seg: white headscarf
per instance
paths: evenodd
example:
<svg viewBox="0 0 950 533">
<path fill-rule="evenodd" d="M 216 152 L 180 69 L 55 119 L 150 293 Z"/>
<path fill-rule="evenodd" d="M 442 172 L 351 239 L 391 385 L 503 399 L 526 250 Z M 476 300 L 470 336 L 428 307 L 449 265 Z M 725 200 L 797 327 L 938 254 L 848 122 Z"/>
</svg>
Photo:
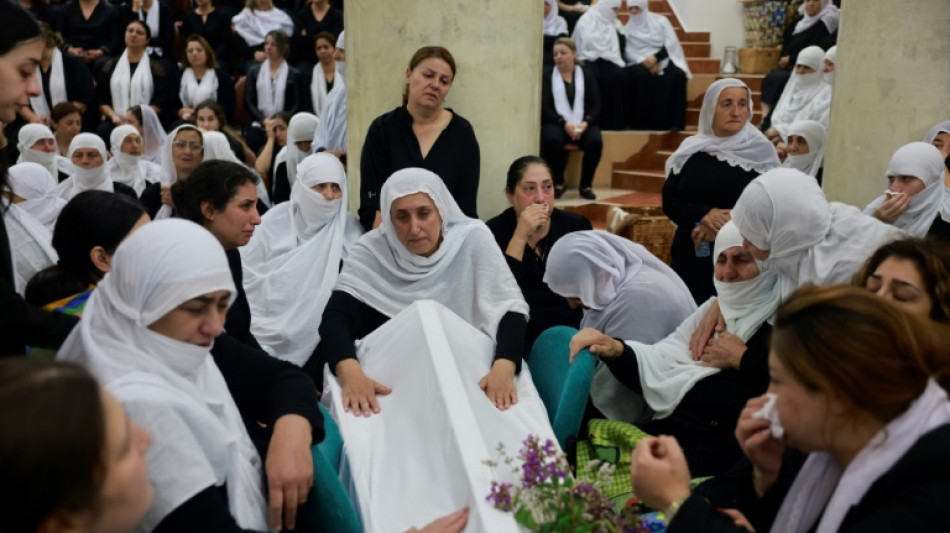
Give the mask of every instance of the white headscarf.
<svg viewBox="0 0 950 533">
<path fill-rule="evenodd" d="M 577 58 L 584 61 L 591 61 L 602 59 L 611 62 L 620 67 L 624 67 L 625 63 L 622 56 L 617 31 L 617 18 L 613 8 L 620 7 L 620 0 L 602 0 L 590 8 L 580 17 L 574 28 L 573 38 L 578 49 Z"/>
<path fill-rule="evenodd" d="M 390 318 L 417 300 L 430 299 L 443 304 L 470 324 L 495 340 L 498 323 L 509 310 L 528 316 L 528 306 L 491 233 L 483 222 L 464 215 L 440 178 L 430 171 L 418 168 L 408 168 L 396 172 L 386 180 L 381 191 L 382 223 L 380 227 L 364 235 L 353 247 L 334 288 L 348 293 Z M 432 200 L 442 220 L 442 243 L 430 257 L 422 257 L 411 252 L 400 242 L 391 218 L 390 207 L 395 199 L 421 192 L 426 193 Z"/>
<path fill-rule="evenodd" d="M 814 16 L 805 14 L 804 3 L 799 11 L 805 16 L 796 25 L 793 34 L 797 34 L 810 28 L 819 21 L 823 22 L 827 28 L 829 33 L 834 33 L 838 27 L 840 20 L 840 13 L 838 8 L 829 0 L 821 0 L 821 10 Z"/>
<path fill-rule="evenodd" d="M 294 24 L 290 16 L 279 9 L 273 7 L 268 10 L 255 10 L 245 8 L 231 19 L 237 34 L 246 41 L 249 46 L 255 47 L 264 43 L 267 33 L 274 30 L 280 30 L 289 36 L 293 35 Z"/>
<path fill-rule="evenodd" d="M 266 59 L 261 65 L 256 79 L 257 101 L 257 106 L 266 118 L 284 110 L 287 79 L 289 71 L 287 60 L 282 60 L 277 70 L 276 77 L 272 78 L 270 60 Z"/>
<path fill-rule="evenodd" d="M 845 468 L 827 451 L 818 451 L 810 453 L 795 479 L 781 506 L 771 529 L 771 533 L 806 533 L 817 523 L 816 533 L 836 533 L 850 510 L 860 502 L 878 479 L 885 474 L 927 433 L 950 422 L 950 406 L 946 392 L 931 378 L 921 394 L 908 409 L 892 420 L 873 437 Z"/>
<path fill-rule="evenodd" d="M 936 125 L 929 129 L 922 142 L 932 143 L 940 133 L 950 133 L 950 121 L 944 121 Z"/>
<path fill-rule="evenodd" d="M 629 64 L 640 64 L 648 57 L 658 52 L 661 48 L 665 47 L 669 57 L 660 62 L 661 75 L 670 60 L 685 73 L 688 79 L 692 78 L 682 47 L 668 18 L 664 16 L 649 12 L 648 0 L 627 0 L 628 7 L 641 7 L 641 13 L 635 15 L 630 13 L 628 23 L 620 27 L 625 37 L 624 57 Z"/>
<path fill-rule="evenodd" d="M 58 262 L 58 256 L 51 244 L 52 232 L 17 203 L 0 207 L 8 237 L 13 269 L 14 285 L 15 290 L 22 295 L 30 279 L 38 272 Z"/>
<path fill-rule="evenodd" d="M 696 310 L 696 305 L 687 287 L 675 272 L 642 246 L 624 238 L 602 231 L 582 231 L 570 233 L 558 240 L 551 249 L 543 282 L 553 291 L 567 298 L 579 298 L 586 308 L 580 326 L 594 328 L 611 336 L 652 344 L 665 338 Z M 610 419 L 632 422 L 639 418 L 642 404 L 636 394 L 617 380 L 605 365 L 599 365 L 590 392 L 594 405 Z"/>
<path fill-rule="evenodd" d="M 558 14 L 559 12 L 557 0 L 543 0 L 550 6 L 550 12 L 543 19 L 543 35 L 554 36 L 567 35 L 568 31 L 568 27 L 565 19 Z"/>
<path fill-rule="evenodd" d="M 187 66 L 182 73 L 179 97 L 183 107 L 194 108 L 200 103 L 207 100 L 217 101 L 218 81 L 215 69 L 207 69 L 199 83 L 192 68 Z"/>
<path fill-rule="evenodd" d="M 908 237 L 905 232 L 862 213 L 855 207 L 835 202 L 829 204 L 815 179 L 797 170 L 781 168 L 767 172 L 754 180 L 744 189 L 731 213 L 731 218 L 743 237 L 760 249 L 770 251 L 770 256 L 764 262 L 765 268 L 776 273 L 782 286 L 782 295 L 786 296 L 805 283 L 825 284 L 848 283 L 854 273 L 877 248 L 887 242 Z"/>
<path fill-rule="evenodd" d="M 161 122 L 154 110 L 148 105 L 139 106 L 143 117 L 142 129 L 141 134 L 143 138 L 143 158 L 147 161 L 160 165 L 163 159 L 162 150 L 165 145 L 167 135 Z"/>
<path fill-rule="evenodd" d="M 59 166 L 57 158 L 58 152 L 49 153 L 33 149 L 32 146 L 40 140 L 51 139 L 55 140 L 55 136 L 48 126 L 41 124 L 27 124 L 22 126 L 18 133 L 18 137 L 17 148 L 19 152 L 17 163 L 31 162 L 39 164 L 43 166 L 58 183 Z"/>
<path fill-rule="evenodd" d="M 160 174 L 160 167 L 153 163 L 144 161 L 142 156 L 135 156 L 121 151 L 122 144 L 129 135 L 134 134 L 139 135 L 138 130 L 133 126 L 125 124 L 114 128 L 110 136 L 110 142 L 112 157 L 106 164 L 106 172 L 113 181 L 125 184 L 133 189 L 137 195 L 141 195 L 146 186 L 152 182 L 158 181 Z"/>
<path fill-rule="evenodd" d="M 215 238 L 197 224 L 175 219 L 147 224 L 126 238 L 115 251 L 111 271 L 105 276 L 87 302 L 80 325 L 74 329 L 58 353 L 57 359 L 83 363 L 126 408 L 134 421 L 152 432 L 152 442 L 146 455 L 150 479 L 157 495 L 142 525 L 147 532 L 189 498 L 205 487 L 227 485 L 229 510 L 241 529 L 268 530 L 266 503 L 263 496 L 261 463 L 225 381 L 209 352 L 210 348 L 183 342 L 149 330 L 149 326 L 180 305 L 196 297 L 223 290 L 234 296 L 235 290 L 224 250 Z"/>
<path fill-rule="evenodd" d="M 837 68 L 836 55 L 837 48 L 836 45 L 829 48 L 825 53 L 824 60 L 829 62 Z M 823 73 L 824 81 L 833 87 L 834 77 L 835 71 L 827 73 Z"/>
<path fill-rule="evenodd" d="M 49 84 L 51 105 L 47 103 L 45 91 L 42 83 L 38 83 L 39 89 L 39 95 L 30 97 L 30 105 L 34 113 L 41 117 L 46 118 L 51 117 L 51 108 L 60 103 L 68 101 L 67 91 L 64 72 L 62 52 L 57 48 L 52 49 Z"/>
<path fill-rule="evenodd" d="M 67 202 L 56 193 L 56 182 L 44 167 L 36 163 L 24 162 L 11 166 L 8 171 L 8 183 L 13 194 L 27 200 L 17 205 L 31 215 L 48 229 L 52 231 L 60 212 Z"/>
<path fill-rule="evenodd" d="M 689 158 L 697 152 L 706 152 L 720 160 L 748 171 L 765 172 L 780 165 L 774 146 L 759 130 L 748 121 L 742 130 L 735 134 L 727 137 L 719 137 L 713 134 L 713 120 L 719 96 L 724 89 L 738 87 L 746 89 L 748 96 L 748 120 L 752 119 L 752 92 L 741 80 L 726 77 L 711 84 L 704 96 L 698 124 L 699 133 L 684 140 L 673 154 L 667 159 L 665 171 L 668 176 L 670 172 L 678 174 Z"/>
<path fill-rule="evenodd" d="M 294 115 L 288 125 L 286 145 L 281 149 L 276 158 L 272 175 L 276 177 L 276 170 L 280 163 L 286 162 L 287 178 L 291 188 L 296 180 L 297 168 L 300 163 L 309 153 L 301 151 L 296 145 L 297 142 L 312 140 L 320 121 L 318 117 L 310 113 L 302 112 Z"/>
<path fill-rule="evenodd" d="M 92 148 L 98 151 L 102 159 L 102 164 L 98 167 L 88 169 L 77 167 L 75 173 L 57 185 L 57 193 L 63 198 L 68 201 L 80 192 L 88 190 L 100 190 L 114 193 L 113 181 L 106 172 L 106 164 L 108 160 L 108 154 L 104 142 L 98 135 L 90 133 L 80 133 L 75 136 L 70 144 L 68 155 L 70 161 L 76 150 Z"/>
<path fill-rule="evenodd" d="M 931 144 L 923 142 L 911 142 L 898 149 L 892 157 L 887 168 L 886 176 L 903 175 L 916 177 L 924 183 L 925 188 L 910 198 L 910 205 L 892 225 L 907 231 L 912 236 L 920 238 L 924 237 L 940 213 L 946 189 L 944 182 L 944 158 L 938 149 Z M 870 216 L 886 199 L 886 193 L 873 200 L 863 211 Z"/>
<path fill-rule="evenodd" d="M 823 165 L 826 143 L 826 128 L 821 123 L 811 120 L 798 120 L 790 125 L 787 131 L 788 137 L 793 135 L 803 137 L 808 145 L 809 150 L 807 154 L 795 155 L 789 155 L 782 166 L 786 168 L 793 168 L 815 177 Z"/>
<path fill-rule="evenodd" d="M 248 244 L 240 249 L 244 275 L 244 284 L 252 315 L 251 330 L 264 349 L 279 358 L 301 366 L 308 361 L 320 339 L 318 330 L 324 309 L 337 279 L 341 261 L 361 234 L 358 222 L 347 210 L 348 191 L 344 169 L 333 155 L 320 153 L 309 156 L 300 163 L 298 180 L 293 185 L 289 202 L 279 204 L 265 214 L 258 229 Z M 310 188 L 321 183 L 337 183 L 343 192 L 342 199 L 328 200 Z"/>
<path fill-rule="evenodd" d="M 950 121 L 946 121 L 938 124 L 931 128 L 924 137 L 924 142 L 933 144 L 932 143 L 940 133 L 950 133 Z M 941 209 L 941 218 L 945 221 L 950 222 L 950 188 L 946 187 L 944 189 L 944 197 Z M 947 168 L 947 159 L 945 158 L 944 163 L 944 167 Z M 949 172 L 945 168 L 944 172 Z"/>
<path fill-rule="evenodd" d="M 204 152 L 203 161 L 217 160 L 221 160 L 239 164 L 245 167 L 255 176 L 259 175 L 257 171 L 242 161 L 235 155 L 225 134 L 217 131 L 202 131 Z M 259 200 L 263 202 L 268 208 L 272 205 L 270 199 L 269 194 L 262 180 L 258 179 L 256 185 Z"/>
<path fill-rule="evenodd" d="M 781 134 L 782 138 L 787 140 L 787 128 L 794 122 L 800 120 L 815 120 L 821 122 L 827 127 L 826 121 L 829 113 L 831 101 L 831 86 L 823 82 L 823 76 L 822 71 L 825 53 L 819 46 L 811 46 L 806 48 L 799 53 L 796 65 L 803 65 L 813 68 L 814 72 L 807 74 L 793 73 L 772 113 L 772 127 Z"/>
<path fill-rule="evenodd" d="M 150 59 L 148 53 L 143 54 L 133 75 L 128 57 L 128 49 L 126 49 L 116 63 L 110 79 L 110 86 L 112 101 L 112 106 L 115 112 L 123 117 L 130 107 L 137 105 L 148 106 L 152 99 L 155 88 L 150 66 Z"/>
<path fill-rule="evenodd" d="M 195 125 L 185 124 L 174 128 L 167 136 L 162 151 L 160 182 L 163 187 L 172 187 L 178 180 L 178 172 L 174 162 L 173 151 L 173 143 L 177 134 L 181 131 L 187 129 L 195 131 L 202 140 L 202 146 L 204 149 L 203 134 Z M 155 216 L 155 220 L 169 218 L 172 214 L 172 209 L 167 205 L 162 205 L 160 209 Z M 203 159 L 206 155 L 202 153 Z"/>
</svg>

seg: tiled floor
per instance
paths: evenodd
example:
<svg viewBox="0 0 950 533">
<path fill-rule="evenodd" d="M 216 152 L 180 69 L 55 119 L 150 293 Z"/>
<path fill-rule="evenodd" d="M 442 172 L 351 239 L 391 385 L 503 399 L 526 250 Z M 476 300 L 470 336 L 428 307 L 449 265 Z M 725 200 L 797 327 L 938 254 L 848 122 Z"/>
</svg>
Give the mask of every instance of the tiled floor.
<svg viewBox="0 0 950 533">
<path fill-rule="evenodd" d="M 609 199 L 625 195 L 630 194 L 631 190 L 621 189 L 599 188 L 593 188 L 597 198 L 596 200 L 589 200 L 581 197 L 578 190 L 574 189 L 568 189 L 560 199 L 555 200 L 555 207 L 562 208 L 568 206 L 577 206 L 596 202 L 605 203 L 610 203 Z"/>
</svg>

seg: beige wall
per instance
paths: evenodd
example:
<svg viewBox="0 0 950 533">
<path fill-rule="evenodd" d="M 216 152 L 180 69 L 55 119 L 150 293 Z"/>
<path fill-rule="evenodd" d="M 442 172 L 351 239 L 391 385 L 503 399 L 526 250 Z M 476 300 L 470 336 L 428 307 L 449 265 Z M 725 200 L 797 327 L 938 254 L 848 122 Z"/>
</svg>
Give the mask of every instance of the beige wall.
<svg viewBox="0 0 950 533">
<path fill-rule="evenodd" d="M 862 208 L 885 189 L 885 169 L 893 152 L 907 142 L 922 140 L 927 130 L 939 121 L 950 119 L 950 100 L 946 97 L 950 83 L 950 11 L 947 0 L 914 0 L 911 5 L 888 0 L 844 1 L 838 42 L 837 63 L 824 181 L 824 186 L 829 199 L 851 203 Z"/>
<path fill-rule="evenodd" d="M 481 150 L 481 174 L 477 210 L 483 220 L 493 217 L 508 206 L 503 190 L 508 166 L 517 156 L 538 153 L 540 122 L 540 83 L 541 45 L 542 10 L 538 1 L 486 0 L 458 2 L 447 0 L 348 0 L 345 12 L 347 71 L 348 172 L 353 210 L 358 206 L 360 154 L 366 132 L 372 120 L 400 104 L 408 62 L 416 48 L 427 45 L 441 45 L 449 49 L 457 60 L 458 72 L 445 104 L 472 123 Z"/>
</svg>

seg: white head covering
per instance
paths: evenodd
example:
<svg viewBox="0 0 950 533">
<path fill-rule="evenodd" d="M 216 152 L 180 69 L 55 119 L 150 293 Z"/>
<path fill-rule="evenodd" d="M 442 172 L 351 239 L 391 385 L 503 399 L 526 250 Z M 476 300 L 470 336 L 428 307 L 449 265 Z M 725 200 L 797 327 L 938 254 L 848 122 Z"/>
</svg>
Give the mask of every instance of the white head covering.
<svg viewBox="0 0 950 533">
<path fill-rule="evenodd" d="M 138 130 L 133 126 L 126 124 L 114 128 L 110 136 L 110 142 L 112 157 L 106 164 L 106 172 L 112 180 L 127 185 L 135 190 L 137 195 L 141 195 L 148 183 L 156 181 L 160 173 L 160 167 L 154 164 L 143 160 L 143 156 L 135 156 L 121 151 L 122 144 L 129 135 L 134 134 L 139 135 Z"/>
<path fill-rule="evenodd" d="M 611 62 L 620 67 L 626 66 L 621 53 L 617 31 L 617 18 L 613 9 L 621 6 L 620 0 L 602 0 L 590 8 L 580 17 L 574 28 L 573 39 L 577 46 L 578 51 L 577 58 L 584 61 L 591 61 L 602 59 Z"/>
<path fill-rule="evenodd" d="M 109 82 L 112 100 L 112 106 L 115 112 L 123 117 L 130 107 L 137 105 L 148 106 L 151 102 L 155 89 L 154 82 L 151 71 L 149 53 L 144 53 L 134 73 L 132 73 L 128 55 L 128 49 L 126 49 L 116 63 Z"/>
<path fill-rule="evenodd" d="M 51 105 L 47 102 L 47 100 L 43 83 L 38 83 L 39 95 L 30 97 L 30 106 L 36 115 L 43 118 L 51 118 L 51 109 L 60 103 L 68 101 L 67 90 L 64 71 L 62 53 L 59 49 L 54 47 L 52 50 L 50 69 L 49 86 L 50 92 L 49 98 Z"/>
<path fill-rule="evenodd" d="M 825 53 L 824 60 L 829 62 L 835 65 L 835 69 L 837 69 L 836 54 L 837 49 L 836 45 L 829 48 Z M 833 85 L 835 71 L 827 73 L 823 73 L 824 81 L 830 85 Z"/>
<path fill-rule="evenodd" d="M 627 5 L 631 7 L 640 7 L 641 13 L 637 14 L 630 14 L 627 24 L 620 26 L 625 38 L 624 57 L 628 64 L 640 64 L 648 57 L 658 52 L 661 48 L 665 47 L 669 57 L 661 61 L 659 65 L 662 72 L 671 61 L 686 74 L 688 79 L 692 78 L 682 47 L 668 18 L 664 16 L 649 12 L 649 0 L 628 0 Z"/>
<path fill-rule="evenodd" d="M 257 171 L 242 161 L 235 155 L 225 134 L 218 131 L 202 131 L 204 152 L 203 161 L 217 160 L 221 160 L 239 164 L 245 167 L 255 176 L 259 176 Z M 258 179 L 256 185 L 259 200 L 265 204 L 268 208 L 272 205 L 270 200 L 270 196 L 263 181 Z"/>
<path fill-rule="evenodd" d="M 165 145 L 167 135 L 161 122 L 154 110 L 148 105 L 139 106 L 143 117 L 142 129 L 143 145 L 143 158 L 147 161 L 160 165 L 162 164 L 162 150 Z"/>
<path fill-rule="evenodd" d="M 940 133 L 950 133 L 950 121 L 945 121 L 936 125 L 929 130 L 925 136 L 924 142 L 932 143 Z M 945 221 L 950 222 L 950 188 L 944 187 L 944 197 L 941 209 L 941 218 Z M 950 158 L 945 158 L 943 166 L 948 167 Z"/>
<path fill-rule="evenodd" d="M 823 165 L 826 143 L 826 129 L 821 123 L 811 120 L 800 120 L 791 124 L 787 131 L 788 137 L 793 135 L 803 137 L 808 145 L 809 150 L 808 154 L 794 155 L 789 155 L 784 163 L 783 167 L 796 169 L 815 177 Z"/>
<path fill-rule="evenodd" d="M 907 237 L 905 232 L 862 213 L 852 206 L 839 203 L 828 203 L 815 179 L 797 170 L 781 168 L 767 172 L 754 180 L 744 189 L 731 213 L 731 218 L 743 237 L 760 249 L 770 251 L 770 256 L 764 262 L 765 269 L 774 271 L 779 277 L 784 297 L 805 283 L 827 284 L 847 283 L 853 274 L 878 247 L 887 242 Z"/>
<path fill-rule="evenodd" d="M 67 157 L 71 160 L 76 150 L 89 148 L 96 149 L 102 158 L 102 164 L 98 167 L 88 169 L 76 167 L 75 173 L 57 185 L 57 193 L 67 201 L 79 193 L 86 190 L 101 190 L 114 193 L 113 181 L 106 172 L 106 164 L 108 160 L 108 154 L 104 142 L 98 135 L 90 133 L 79 133 L 71 141 Z"/>
<path fill-rule="evenodd" d="M 309 153 L 301 151 L 296 145 L 297 142 L 306 141 L 312 141 L 316 130 L 319 124 L 319 118 L 311 113 L 302 112 L 294 115 L 288 124 L 287 139 L 286 144 L 277 155 L 274 166 L 274 175 L 276 175 L 276 168 L 282 162 L 286 162 L 287 178 L 291 188 L 296 181 L 297 168 L 300 163 Z"/>
<path fill-rule="evenodd" d="M 558 14 L 559 10 L 558 7 L 557 0 L 544 0 L 550 7 L 550 11 L 543 19 L 543 35 L 554 36 L 567 35 L 568 31 L 568 27 L 565 19 Z"/>
<path fill-rule="evenodd" d="M 192 68 L 187 66 L 182 73 L 179 95 L 182 106 L 190 108 L 194 108 L 200 103 L 207 100 L 217 101 L 217 96 L 219 83 L 215 69 L 207 69 L 202 79 L 198 81 Z"/>
<path fill-rule="evenodd" d="M 43 124 L 26 124 L 19 130 L 17 148 L 20 153 L 16 163 L 31 162 L 42 165 L 58 183 L 59 166 L 56 152 L 50 153 L 40 151 L 32 148 L 33 145 L 40 140 L 51 139 L 55 140 L 54 134 L 49 127 Z"/>
<path fill-rule="evenodd" d="M 759 130 L 748 121 L 742 130 L 735 134 L 727 137 L 717 137 L 713 132 L 713 121 L 718 99 L 724 89 L 735 87 L 745 88 L 748 95 L 748 120 L 752 118 L 752 92 L 742 81 L 732 78 L 725 78 L 712 83 L 705 93 L 699 119 L 699 133 L 684 140 L 676 151 L 667 159 L 665 172 L 668 176 L 670 172 L 678 174 L 688 159 L 697 152 L 705 152 L 732 166 L 737 166 L 747 171 L 752 170 L 761 173 L 780 166 L 774 146 Z"/>
<path fill-rule="evenodd" d="M 33 162 L 24 162 L 11 166 L 8 171 L 8 182 L 12 193 L 27 200 L 17 205 L 31 215 L 52 232 L 58 215 L 67 202 L 56 193 L 56 182 L 43 166 Z"/>
<path fill-rule="evenodd" d="M 255 47 L 264 43 L 267 33 L 274 30 L 280 30 L 289 36 L 293 36 L 294 24 L 290 16 L 274 7 L 268 10 L 260 10 L 245 8 L 231 19 L 237 34 L 246 41 L 249 46 Z"/>
<path fill-rule="evenodd" d="M 804 3 L 799 10 L 805 16 L 796 25 L 793 34 L 797 34 L 810 28 L 819 21 L 824 23 L 829 33 L 833 33 L 837 30 L 840 20 L 840 13 L 838 8 L 829 0 L 821 0 L 821 10 L 814 16 L 805 14 L 804 7 Z"/>
<path fill-rule="evenodd" d="M 787 128 L 794 122 L 800 120 L 827 120 L 826 115 L 830 108 L 831 100 L 831 86 L 823 82 L 822 70 L 825 52 L 819 46 L 809 46 L 799 53 L 796 65 L 803 65 L 813 68 L 814 72 L 807 74 L 793 73 L 772 113 L 772 127 L 780 133 L 783 139 L 787 139 Z"/>
<path fill-rule="evenodd" d="M 38 272 L 58 262 L 58 256 L 51 244 L 52 236 L 51 231 L 18 204 L 10 204 L 0 208 L 0 214 L 3 218 L 8 237 L 13 269 L 13 279 L 15 291 L 22 295 L 30 279 Z"/>
<path fill-rule="evenodd" d="M 528 306 L 491 233 L 483 222 L 465 216 L 439 177 L 430 171 L 418 168 L 408 168 L 395 172 L 384 184 L 381 191 L 382 223 L 380 227 L 364 235 L 354 246 L 344 265 L 335 289 L 346 292 L 391 318 L 416 300 L 430 299 L 439 302 L 494 340 L 500 319 L 509 311 L 528 315 Z M 395 199 L 421 192 L 426 193 L 432 200 L 442 220 L 442 240 L 438 249 L 430 257 L 422 257 L 411 252 L 400 242 L 391 218 L 390 207 Z"/>
<path fill-rule="evenodd" d="M 81 324 L 74 329 L 58 353 L 58 359 L 83 363 L 129 411 L 131 418 L 151 432 L 153 441 L 146 455 L 150 478 L 157 496 L 142 525 L 150 531 L 179 505 L 205 487 L 227 485 L 229 509 L 240 528 L 268 530 L 266 504 L 263 497 L 261 463 L 223 378 L 209 352 L 210 348 L 183 342 L 149 330 L 149 326 L 180 305 L 196 297 L 222 290 L 236 294 L 224 250 L 214 237 L 198 225 L 181 219 L 152 222 L 128 236 L 115 251 L 111 270 L 98 285 L 86 305 Z"/>
<path fill-rule="evenodd" d="M 586 308 L 580 326 L 595 328 L 611 336 L 652 344 L 660 341 L 672 332 L 696 310 L 696 305 L 687 287 L 676 273 L 642 246 L 627 239 L 602 231 L 581 231 L 567 234 L 556 242 L 550 251 L 544 281 L 552 291 L 568 298 L 579 298 Z M 591 389 L 591 397 L 595 406 L 612 420 L 634 421 L 639 417 L 642 403 L 636 399 L 634 393 L 619 382 L 602 364 L 596 372 Z"/>
<path fill-rule="evenodd" d="M 264 215 L 260 226 L 248 244 L 240 249 L 244 275 L 244 284 L 252 315 L 251 330 L 264 349 L 279 358 L 301 366 L 308 361 L 320 339 L 318 331 L 324 309 L 337 279 L 341 261 L 361 234 L 358 222 L 347 210 L 348 191 L 344 169 L 339 161 L 330 154 L 319 153 L 309 156 L 300 163 L 298 180 L 293 185 L 289 202 L 280 203 Z M 310 188 L 321 183 L 337 183 L 343 192 L 342 199 L 329 200 Z"/>
<path fill-rule="evenodd" d="M 910 198 L 910 207 L 892 224 L 915 237 L 921 238 L 925 236 L 940 212 L 946 188 L 944 184 L 944 158 L 938 149 L 931 144 L 923 142 L 911 142 L 898 149 L 893 155 L 887 168 L 886 176 L 903 175 L 916 177 L 924 183 L 925 189 Z M 872 201 L 863 211 L 867 214 L 872 214 L 886 199 L 886 193 Z"/>
<path fill-rule="evenodd" d="M 172 187 L 178 180 L 178 175 L 174 160 L 172 146 L 176 136 L 180 131 L 188 129 L 195 131 L 202 140 L 202 147 L 204 150 L 203 133 L 196 126 L 189 124 L 185 124 L 174 128 L 167 136 L 162 151 L 160 182 L 163 187 Z M 162 205 L 155 217 L 155 220 L 171 217 L 172 211 L 168 205 Z"/>
<path fill-rule="evenodd" d="M 342 61 L 336 60 L 336 74 L 340 77 L 341 81 L 345 81 L 346 71 L 346 63 L 345 59 Z M 341 31 L 337 39 L 335 47 L 338 49 L 345 51 L 345 31 Z M 336 88 L 336 82 L 333 88 Z"/>
<path fill-rule="evenodd" d="M 922 142 L 932 143 L 940 133 L 950 133 L 950 121 L 944 121 L 936 125 L 929 129 Z"/>
</svg>

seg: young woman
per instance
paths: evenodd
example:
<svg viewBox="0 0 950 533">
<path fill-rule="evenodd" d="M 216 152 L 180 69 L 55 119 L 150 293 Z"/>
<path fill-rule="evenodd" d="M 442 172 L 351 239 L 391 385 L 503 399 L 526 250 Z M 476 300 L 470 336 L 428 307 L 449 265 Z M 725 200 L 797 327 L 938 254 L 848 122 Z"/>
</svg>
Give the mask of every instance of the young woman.
<svg viewBox="0 0 950 533">
<path fill-rule="evenodd" d="M 242 140 L 229 133 L 227 118 L 221 105 L 213 101 L 207 100 L 198 104 L 195 108 L 195 123 L 202 132 L 208 132 L 215 131 L 220 132 L 226 136 L 229 145 L 236 158 L 253 167 L 256 160 L 256 156 Z"/>
<path fill-rule="evenodd" d="M 787 155 L 782 167 L 793 168 L 815 177 L 820 185 L 822 181 L 822 169 L 826 143 L 826 128 L 821 123 L 811 120 L 801 120 L 791 124 L 787 130 L 787 142 L 783 144 Z"/>
<path fill-rule="evenodd" d="M 199 35 L 192 35 L 186 39 L 185 48 L 185 58 L 179 81 L 179 102 L 180 108 L 177 113 L 177 118 L 184 121 L 194 123 L 196 119 L 196 109 L 199 104 L 208 101 L 218 102 L 222 106 L 225 113 L 229 115 L 233 113 L 235 103 L 234 86 L 227 71 L 219 67 L 216 56 L 209 43 Z"/>
<path fill-rule="evenodd" d="M 292 118 L 292 114 L 285 112 L 279 112 L 267 118 L 262 124 L 266 134 L 266 140 L 256 157 L 254 167 L 264 182 L 266 190 L 274 190 L 274 184 L 272 179 L 277 165 L 277 158 L 287 143 L 289 123 Z"/>
<path fill-rule="evenodd" d="M 941 323 L 950 323 L 950 245 L 937 241 L 912 239 L 891 242 L 881 246 L 855 275 L 853 285 L 866 288 L 911 313 Z"/>
<path fill-rule="evenodd" d="M 314 114 L 319 116 L 327 99 L 327 95 L 333 88 L 337 80 L 336 75 L 335 47 L 336 37 L 331 33 L 323 31 L 316 34 L 314 38 L 314 47 L 316 51 L 316 58 L 317 62 L 312 71 L 310 88 L 311 102 L 311 108 Z"/>
<path fill-rule="evenodd" d="M 943 157 L 939 150 L 931 144 L 922 142 L 913 142 L 900 147 L 892 157 L 886 171 L 888 185 L 885 194 L 874 200 L 864 209 L 864 213 L 904 230 L 914 237 L 926 236 L 939 217 L 945 199 L 944 170 Z"/>
<path fill-rule="evenodd" d="M 235 66 L 230 63 L 231 39 L 231 18 L 234 13 L 229 13 L 223 8 L 219 10 L 212 0 L 196 0 L 192 11 L 183 14 L 181 18 L 182 23 L 180 35 L 187 36 L 201 36 L 209 44 L 220 67 L 230 74 Z"/>
<path fill-rule="evenodd" d="M 175 60 L 173 48 L 175 35 L 174 26 L 175 16 L 171 3 L 164 0 L 132 0 L 119 8 L 119 20 L 122 27 L 133 21 L 142 21 L 149 27 L 150 41 L 147 51 L 151 56 L 159 61 L 167 71 L 175 66 Z"/>
<path fill-rule="evenodd" d="M 264 42 L 264 51 L 265 57 L 261 64 L 255 65 L 248 70 L 244 104 L 254 121 L 247 131 L 248 145 L 255 150 L 259 150 L 264 143 L 266 134 L 263 126 L 265 119 L 279 112 L 286 112 L 292 115 L 304 108 L 304 84 L 300 71 L 288 64 L 286 58 L 289 47 L 289 39 L 282 31 L 276 30 L 268 33 Z"/>
</svg>

